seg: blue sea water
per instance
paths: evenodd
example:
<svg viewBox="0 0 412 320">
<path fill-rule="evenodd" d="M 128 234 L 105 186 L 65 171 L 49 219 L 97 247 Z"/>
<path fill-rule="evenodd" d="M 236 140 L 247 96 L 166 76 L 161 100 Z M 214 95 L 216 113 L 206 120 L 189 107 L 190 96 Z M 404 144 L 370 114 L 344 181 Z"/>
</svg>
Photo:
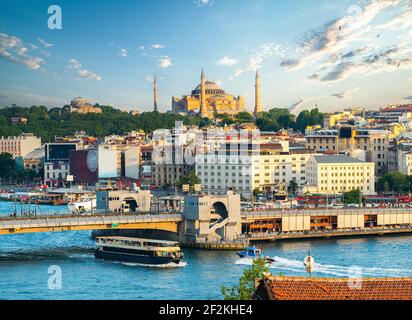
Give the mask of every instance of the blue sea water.
<svg viewBox="0 0 412 320">
<path fill-rule="evenodd" d="M 221 299 L 220 287 L 235 285 L 244 270 L 252 261 L 239 259 L 234 252 L 184 250 L 185 262 L 177 267 L 151 267 L 119 263 L 96 261 L 93 255 L 94 242 L 90 237 L 90 232 L 61 232 L 55 233 L 13 235 L 0 235 L 0 299 L 164 299 L 168 300 L 183 299 Z M 295 275 L 306 275 L 302 262 L 309 249 L 316 261 L 314 276 L 325 277 L 344 277 L 361 275 L 365 277 L 412 277 L 412 236 L 399 236 L 395 237 L 375 237 L 351 239 L 313 240 L 309 241 L 265 243 L 260 245 L 264 254 L 276 258 L 271 267 L 272 274 Z M 62 287 L 58 290 L 51 290 L 48 286 L 49 276 L 48 271 L 50 266 L 59 266 L 62 273 Z M 9 214 L 13 209 L 13 204 L 0 201 L 0 215 Z M 66 212 L 66 207 L 41 206 L 43 212 Z"/>
</svg>

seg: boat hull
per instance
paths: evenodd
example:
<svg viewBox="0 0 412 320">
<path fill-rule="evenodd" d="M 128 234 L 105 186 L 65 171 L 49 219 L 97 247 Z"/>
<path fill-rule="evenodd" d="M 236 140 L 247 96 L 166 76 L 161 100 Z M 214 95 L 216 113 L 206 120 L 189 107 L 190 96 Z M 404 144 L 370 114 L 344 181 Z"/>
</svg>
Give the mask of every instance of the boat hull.
<svg viewBox="0 0 412 320">
<path fill-rule="evenodd" d="M 135 263 L 147 265 L 163 265 L 172 263 L 177 264 L 180 262 L 180 258 L 164 257 L 159 257 L 142 255 L 122 253 L 110 252 L 104 251 L 99 249 L 95 251 L 95 259 L 106 260 L 124 262 Z"/>
</svg>

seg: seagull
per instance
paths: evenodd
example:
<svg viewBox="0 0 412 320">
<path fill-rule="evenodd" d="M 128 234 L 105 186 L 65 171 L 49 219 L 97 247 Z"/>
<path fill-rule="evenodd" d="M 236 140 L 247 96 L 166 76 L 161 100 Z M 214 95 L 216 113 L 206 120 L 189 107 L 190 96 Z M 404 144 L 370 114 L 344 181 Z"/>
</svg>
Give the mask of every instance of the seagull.
<svg viewBox="0 0 412 320">
<path fill-rule="evenodd" d="M 397 68 L 399 68 L 401 64 L 400 61 L 397 66 Z"/>
<path fill-rule="evenodd" d="M 342 31 L 342 27 L 340 26 L 339 25 L 339 30 Z"/>
<path fill-rule="evenodd" d="M 378 39 L 380 36 L 380 34 L 378 34 L 377 37 Z"/>
</svg>

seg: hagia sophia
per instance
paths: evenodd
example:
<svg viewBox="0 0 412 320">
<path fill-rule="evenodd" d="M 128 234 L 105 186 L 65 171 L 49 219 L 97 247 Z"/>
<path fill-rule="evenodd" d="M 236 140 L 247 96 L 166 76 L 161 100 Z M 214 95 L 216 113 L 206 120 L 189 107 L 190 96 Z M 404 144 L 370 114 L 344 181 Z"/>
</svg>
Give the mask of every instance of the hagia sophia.
<svg viewBox="0 0 412 320">
<path fill-rule="evenodd" d="M 172 112 L 187 115 L 193 115 L 197 114 L 203 118 L 213 118 L 215 114 L 226 114 L 234 116 L 240 112 L 245 112 L 245 102 L 243 96 L 235 96 L 227 93 L 215 83 L 207 80 L 202 69 L 200 84 L 193 89 L 190 95 L 185 95 L 181 97 L 172 97 Z M 255 81 L 255 104 L 254 113 L 255 117 L 261 111 L 260 92 L 260 77 L 257 70 Z M 158 108 L 157 97 L 157 91 L 158 91 L 156 78 L 155 78 L 153 90 L 154 90 L 154 109 L 156 112 Z"/>
</svg>

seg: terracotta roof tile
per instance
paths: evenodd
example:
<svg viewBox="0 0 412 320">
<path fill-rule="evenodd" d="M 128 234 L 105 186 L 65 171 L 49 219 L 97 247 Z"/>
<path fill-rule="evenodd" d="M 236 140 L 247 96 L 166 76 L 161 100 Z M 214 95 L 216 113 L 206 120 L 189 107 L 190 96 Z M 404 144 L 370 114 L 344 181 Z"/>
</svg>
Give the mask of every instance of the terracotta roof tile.
<svg viewBox="0 0 412 320">
<path fill-rule="evenodd" d="M 340 278 L 320 278 L 298 277 L 270 277 L 263 279 L 265 285 L 275 300 L 412 300 L 412 278 L 364 278 L 360 279 Z"/>
</svg>

